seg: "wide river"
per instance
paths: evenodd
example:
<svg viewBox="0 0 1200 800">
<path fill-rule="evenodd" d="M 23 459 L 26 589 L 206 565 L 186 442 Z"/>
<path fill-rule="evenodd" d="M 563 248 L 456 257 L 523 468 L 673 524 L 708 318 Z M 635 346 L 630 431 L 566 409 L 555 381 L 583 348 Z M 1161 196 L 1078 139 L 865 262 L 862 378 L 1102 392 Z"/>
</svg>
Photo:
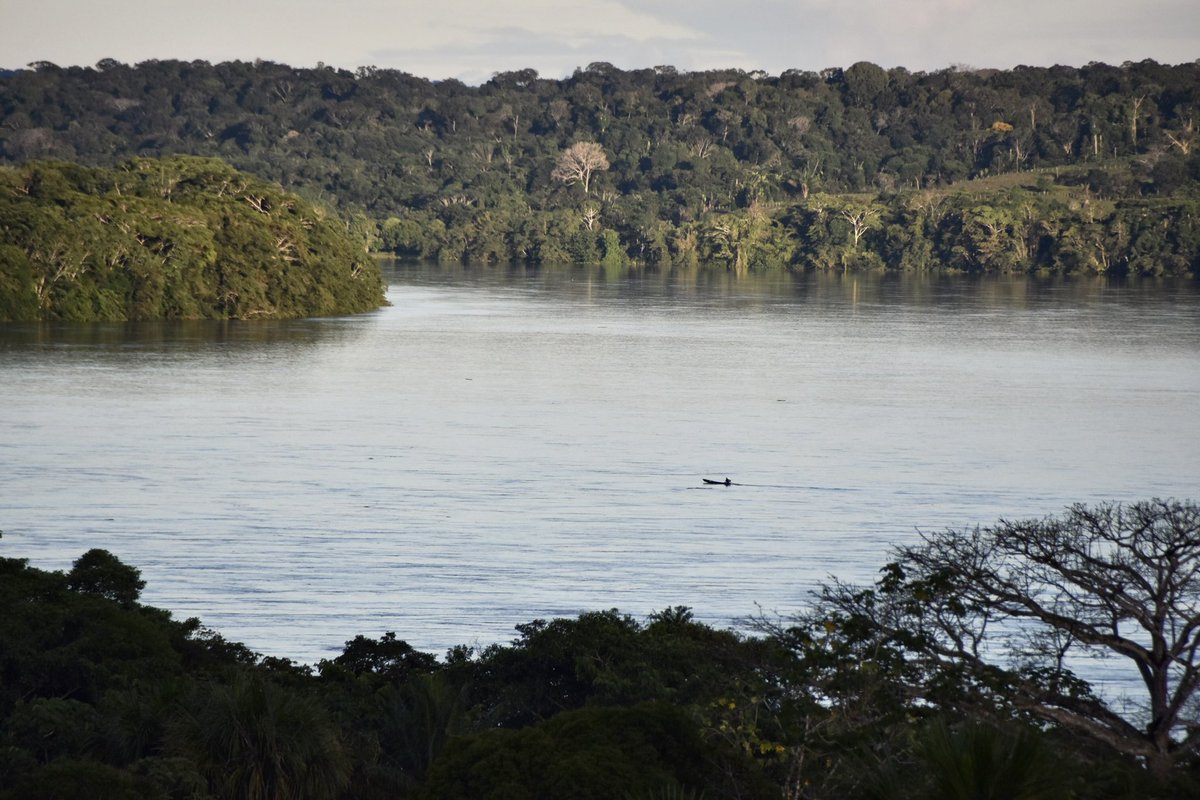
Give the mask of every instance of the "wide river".
<svg viewBox="0 0 1200 800">
<path fill-rule="evenodd" d="M 308 662 L 335 655 L 349 637 L 393 631 L 423 650 L 509 640 L 521 621 L 615 607 L 639 617 L 677 603 L 692 606 L 700 619 L 723 626 L 750 615 L 797 610 L 824 579 L 872 580 L 894 544 L 916 541 L 920 531 L 1056 513 L 1072 502 L 1200 497 L 1200 291 L 1195 283 L 770 274 L 738 278 L 723 271 L 609 274 L 594 269 L 526 270 L 389 266 L 390 307 L 362 316 L 298 321 L 119 325 L 0 325 L 0 554 L 58 570 L 93 546 L 110 549 L 149 580 L 143 600 L 193 617 L 258 651 Z M 737 486 L 704 486 L 702 479 L 729 476 Z"/>
</svg>

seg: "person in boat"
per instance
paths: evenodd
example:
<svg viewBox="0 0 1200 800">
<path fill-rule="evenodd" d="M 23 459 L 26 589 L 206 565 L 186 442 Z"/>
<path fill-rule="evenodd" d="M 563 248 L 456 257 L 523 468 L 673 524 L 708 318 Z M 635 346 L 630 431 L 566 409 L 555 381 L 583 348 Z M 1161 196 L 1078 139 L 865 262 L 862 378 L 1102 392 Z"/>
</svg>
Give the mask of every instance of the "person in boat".
<svg viewBox="0 0 1200 800">
<path fill-rule="evenodd" d="M 704 478 L 704 483 L 712 485 L 717 485 L 732 486 L 732 481 L 727 477 L 722 481 Z"/>
</svg>

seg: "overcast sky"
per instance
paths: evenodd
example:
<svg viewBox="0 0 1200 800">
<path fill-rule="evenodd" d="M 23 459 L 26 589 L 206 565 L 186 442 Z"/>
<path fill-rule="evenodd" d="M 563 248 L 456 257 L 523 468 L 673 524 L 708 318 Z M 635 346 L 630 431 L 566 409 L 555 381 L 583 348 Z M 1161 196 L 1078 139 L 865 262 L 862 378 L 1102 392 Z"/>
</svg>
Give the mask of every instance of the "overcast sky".
<svg viewBox="0 0 1200 800">
<path fill-rule="evenodd" d="M 816 70 L 865 60 L 927 72 L 957 64 L 990 67 L 1136 61 L 1148 58 L 1171 64 L 1200 59 L 1200 3 L 1195 0 L 720 0 L 245 0 L 0 0 L 0 68 L 18 68 L 35 61 L 89 66 L 106 57 L 132 64 L 149 59 L 270 60 L 306 68 L 323 63 L 351 69 L 370 64 L 436 79 L 455 77 L 475 84 L 495 72 L 533 67 L 544 77 L 557 78 L 598 60 L 626 69 L 664 65 L 690 70 L 730 67 L 778 73 L 790 68 Z"/>
</svg>

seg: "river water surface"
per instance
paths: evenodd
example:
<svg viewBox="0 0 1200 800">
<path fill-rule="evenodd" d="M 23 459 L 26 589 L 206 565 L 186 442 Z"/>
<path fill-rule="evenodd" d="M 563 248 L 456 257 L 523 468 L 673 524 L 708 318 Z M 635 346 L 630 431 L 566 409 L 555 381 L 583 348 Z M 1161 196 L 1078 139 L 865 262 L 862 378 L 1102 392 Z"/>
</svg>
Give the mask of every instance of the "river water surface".
<svg viewBox="0 0 1200 800">
<path fill-rule="evenodd" d="M 398 266 L 388 269 L 390 307 L 357 317 L 279 322 L 0 326 L 0 554 L 63 569 L 88 548 L 104 547 L 144 572 L 144 601 L 193 617 L 258 651 L 309 662 L 336 654 L 347 638 L 392 630 L 421 650 L 508 640 L 521 621 L 611 607 L 639 616 L 680 603 L 717 626 L 757 613 L 798 610 L 820 580 L 871 580 L 895 544 L 915 541 L 919 531 L 1060 512 L 1069 502 L 1200 496 L 1200 293 L 1192 283 L 769 275 L 738 278 L 723 271 L 611 274 L 581 268 L 539 271 Z M 740 484 L 706 488 L 703 476 Z"/>
</svg>

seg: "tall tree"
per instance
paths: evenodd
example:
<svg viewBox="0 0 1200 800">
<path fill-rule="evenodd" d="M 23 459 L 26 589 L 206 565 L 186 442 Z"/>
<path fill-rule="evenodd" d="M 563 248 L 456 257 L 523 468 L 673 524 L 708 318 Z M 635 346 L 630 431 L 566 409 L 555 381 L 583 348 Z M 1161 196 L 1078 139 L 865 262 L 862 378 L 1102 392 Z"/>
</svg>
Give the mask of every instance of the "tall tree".
<svg viewBox="0 0 1200 800">
<path fill-rule="evenodd" d="M 609 169 L 609 163 L 603 149 L 599 144 L 589 141 L 581 141 L 575 143 L 560 154 L 557 164 L 552 173 L 552 177 L 569 185 L 576 183 L 582 183 L 585 194 L 589 192 L 591 178 L 594 172 Z"/>
<path fill-rule="evenodd" d="M 922 545 L 903 548 L 874 591 L 839 585 L 824 591 L 826 620 L 852 621 L 859 631 L 871 629 L 876 640 L 902 644 L 922 667 L 909 675 L 958 675 L 994 693 L 994 699 L 1110 746 L 1122 754 L 1142 759 L 1159 778 L 1200 751 L 1200 719 L 1197 715 L 1200 684 L 1200 505 L 1155 499 L 1128 505 L 1073 506 L 1063 516 L 925 535 Z M 1134 667 L 1143 687 L 1140 706 L 1131 711 L 1094 693 L 1069 670 L 1073 660 L 1086 657 L 1117 657 Z"/>
</svg>

